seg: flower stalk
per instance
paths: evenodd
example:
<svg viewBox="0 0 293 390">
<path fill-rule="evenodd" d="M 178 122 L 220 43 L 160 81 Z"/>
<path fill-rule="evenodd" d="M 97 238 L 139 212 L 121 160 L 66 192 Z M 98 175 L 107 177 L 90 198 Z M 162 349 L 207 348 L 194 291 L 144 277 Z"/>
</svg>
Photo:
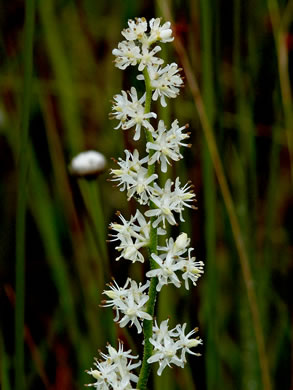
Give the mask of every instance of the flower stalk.
<svg viewBox="0 0 293 390">
<path fill-rule="evenodd" d="M 149 340 L 152 336 L 153 320 L 145 320 L 143 324 L 144 342 L 144 347 L 142 364 L 138 381 L 137 388 L 138 389 L 142 390 L 146 389 L 148 379 L 150 371 L 150 366 L 146 361 L 151 357 L 153 349 L 152 345 Z M 150 255 L 153 253 L 157 253 L 157 229 L 153 227 L 154 217 L 152 217 L 151 220 L 149 254 L 150 268 L 152 269 L 156 268 L 156 264 Z M 146 310 L 152 317 L 154 316 L 156 299 L 157 294 L 156 290 L 157 282 L 157 278 L 152 278 L 149 289 L 149 299 Z M 151 108 L 152 90 L 150 82 L 150 78 L 146 67 L 143 72 L 146 90 L 145 113 L 149 113 Z M 153 139 L 151 131 L 147 130 L 145 132 L 147 142 L 153 142 Z M 148 175 L 150 176 L 155 173 L 155 165 L 148 165 Z M 153 203 L 149 206 L 154 208 Z"/>
</svg>

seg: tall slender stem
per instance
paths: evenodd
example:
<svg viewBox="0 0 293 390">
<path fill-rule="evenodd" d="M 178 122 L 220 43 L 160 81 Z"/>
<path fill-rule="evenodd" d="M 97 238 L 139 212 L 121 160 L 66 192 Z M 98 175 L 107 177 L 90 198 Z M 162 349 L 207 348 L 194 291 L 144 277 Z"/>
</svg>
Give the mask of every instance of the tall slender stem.
<svg viewBox="0 0 293 390">
<path fill-rule="evenodd" d="M 143 359 L 141 369 L 137 386 L 137 389 L 141 390 L 145 390 L 147 383 L 150 371 L 150 366 L 147 362 L 148 359 L 152 354 L 153 347 L 149 340 L 152 335 L 153 320 L 144 320 L 143 326 L 144 338 L 144 348 Z M 152 259 L 151 254 L 153 253 L 157 253 L 157 229 L 152 226 L 154 218 L 153 216 L 151 219 L 149 252 L 150 267 L 152 269 L 156 268 L 156 262 Z M 151 278 L 149 290 L 149 299 L 147 303 L 147 311 L 152 317 L 154 316 L 156 297 L 157 293 L 156 290 L 157 282 L 157 278 Z M 147 69 L 145 67 L 144 72 L 145 85 L 146 89 L 145 114 L 150 112 L 152 95 L 152 90 L 150 82 L 150 78 Z M 146 130 L 146 138 L 147 142 L 153 142 L 153 138 L 150 131 Z M 150 175 L 155 172 L 155 164 L 153 164 L 148 166 L 148 174 Z M 155 206 L 151 203 L 150 207 L 152 208 Z M 149 154 L 151 158 L 151 150 Z"/>
</svg>

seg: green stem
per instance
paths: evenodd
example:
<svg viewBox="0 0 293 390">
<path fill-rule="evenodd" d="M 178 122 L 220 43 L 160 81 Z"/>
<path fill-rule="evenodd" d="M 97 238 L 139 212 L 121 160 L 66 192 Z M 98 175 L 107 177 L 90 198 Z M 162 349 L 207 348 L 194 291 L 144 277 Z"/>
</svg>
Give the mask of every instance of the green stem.
<svg viewBox="0 0 293 390">
<path fill-rule="evenodd" d="M 146 362 L 152 354 L 153 349 L 152 345 L 149 340 L 152 336 L 153 320 L 144 320 L 143 326 L 144 340 L 144 346 L 143 359 L 138 382 L 137 389 L 142 390 L 146 389 L 148 379 L 150 371 L 150 365 Z M 150 268 L 152 269 L 156 268 L 156 262 L 152 259 L 151 254 L 153 253 L 157 254 L 157 229 L 153 227 L 153 222 L 155 218 L 153 216 L 150 221 L 151 223 L 149 251 Z M 153 317 L 154 315 L 157 291 L 156 293 L 157 278 L 152 278 L 151 280 L 148 295 L 149 293 L 149 299 L 147 303 L 147 312 Z M 147 69 L 145 68 L 143 73 L 144 73 L 146 91 L 145 112 L 146 113 L 150 112 L 151 105 L 152 91 L 149 75 Z M 147 142 L 153 142 L 153 138 L 151 132 L 146 129 L 146 138 Z M 148 174 L 150 175 L 155 172 L 155 164 L 153 164 L 148 166 Z M 151 202 L 150 208 L 154 208 L 154 206 Z M 150 158 L 152 151 L 150 151 Z"/>
<path fill-rule="evenodd" d="M 152 88 L 151 86 L 149 74 L 146 68 L 145 68 L 143 72 L 144 76 L 146 91 L 145 109 L 145 113 L 149 113 L 151 108 L 152 92 Z M 150 131 L 146 130 L 145 133 L 147 143 L 148 142 L 154 142 L 152 134 Z M 154 173 L 155 173 L 155 164 L 153 164 L 148 166 L 148 174 L 149 176 Z M 151 157 L 154 152 L 155 151 L 151 149 L 149 153 L 149 157 L 151 158 Z"/>
<path fill-rule="evenodd" d="M 23 95 L 22 118 L 20 126 L 20 150 L 19 165 L 18 188 L 17 204 L 16 227 L 16 296 L 15 319 L 15 388 L 20 389 L 25 389 L 24 358 L 24 321 L 25 299 L 25 232 L 26 210 L 26 185 L 29 161 L 28 152 L 29 124 L 29 119 L 31 100 L 32 79 L 33 67 L 33 43 L 35 15 L 35 5 L 34 0 L 27 0 L 26 3 L 24 35 L 25 39 L 24 46 L 24 76 Z"/>
</svg>

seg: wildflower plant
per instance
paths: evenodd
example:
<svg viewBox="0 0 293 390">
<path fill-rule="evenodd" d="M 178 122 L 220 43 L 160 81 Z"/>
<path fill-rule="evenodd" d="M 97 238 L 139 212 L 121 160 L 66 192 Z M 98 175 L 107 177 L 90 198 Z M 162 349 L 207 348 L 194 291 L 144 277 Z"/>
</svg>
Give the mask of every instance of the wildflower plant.
<svg viewBox="0 0 293 390">
<path fill-rule="evenodd" d="M 158 245 L 158 235 L 167 236 L 167 225 L 177 225 L 179 220 L 184 222 L 183 213 L 185 207 L 194 208 L 195 196 L 191 182 L 182 185 L 178 177 L 173 181 L 168 178 L 162 187 L 157 183 L 160 171 L 165 173 L 172 162 L 182 159 L 181 148 L 191 146 L 186 142 L 190 133 L 186 132 L 188 125 L 180 126 L 178 120 L 174 120 L 169 129 L 162 119 L 157 122 L 157 114 L 151 111 L 151 102 L 158 100 L 164 108 L 168 99 L 177 97 L 183 84 L 179 66 L 174 63 L 165 65 L 163 60 L 157 56 L 161 49 L 159 44 L 170 42 L 174 39 L 169 21 L 161 25 L 161 18 L 152 19 L 148 22 L 144 17 L 128 21 L 128 27 L 121 32 L 124 38 L 113 51 L 116 66 L 122 70 L 130 66 L 137 66 L 139 74 L 136 79 L 145 81 L 145 93 L 139 97 L 135 88 L 131 87 L 129 92 L 122 91 L 114 97 L 111 118 L 118 121 L 116 129 L 132 131 L 134 140 L 138 141 L 145 132 L 145 154 L 141 157 L 137 149 L 132 152 L 125 149 L 125 158 L 118 157 L 117 168 L 111 170 L 112 179 L 122 191 L 126 191 L 128 200 L 134 198 L 139 205 L 135 215 L 128 220 L 119 212 L 117 221 L 110 224 L 110 241 L 115 242 L 118 253 L 116 260 L 120 259 L 143 263 L 148 261 L 149 268 L 144 283 L 139 283 L 129 278 L 121 288 L 114 279 L 103 292 L 106 298 L 102 303 L 102 307 L 112 307 L 115 313 L 114 321 L 121 327 L 134 325 L 138 334 L 144 333 L 142 342 L 144 350 L 142 361 L 132 362 L 139 357 L 131 355 L 131 350 L 123 351 L 123 344 L 119 341 L 118 351 L 111 345 L 107 346 L 108 354 L 100 353 L 104 360 L 94 362 L 95 368 L 87 372 L 97 381 L 89 385 L 99 389 L 146 389 L 149 373 L 152 365 L 158 363 L 157 375 L 161 375 L 165 368 L 175 366 L 184 367 L 187 353 L 198 355 L 193 349 L 203 341 L 194 336 L 198 328 L 193 329 L 185 335 L 186 324 L 179 324 L 169 330 L 168 318 L 158 324 L 155 318 L 155 308 L 156 296 L 165 285 L 172 284 L 179 289 L 182 285 L 188 290 L 191 285 L 195 286 L 203 271 L 204 262 L 198 261 L 192 255 L 193 249 L 190 245 L 190 239 L 184 231 L 175 238 L 165 237 L 165 246 Z M 139 376 L 131 371 L 141 366 Z M 145 253 L 142 248 L 148 248 L 148 260 Z"/>
</svg>

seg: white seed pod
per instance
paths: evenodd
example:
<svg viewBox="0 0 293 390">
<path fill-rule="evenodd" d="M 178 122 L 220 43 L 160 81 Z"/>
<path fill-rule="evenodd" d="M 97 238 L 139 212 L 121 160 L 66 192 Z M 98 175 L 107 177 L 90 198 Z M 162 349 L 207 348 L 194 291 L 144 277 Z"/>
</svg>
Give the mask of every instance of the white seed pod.
<svg viewBox="0 0 293 390">
<path fill-rule="evenodd" d="M 80 177 L 95 178 L 105 170 L 106 164 L 106 160 L 103 154 L 92 150 L 82 152 L 73 158 L 70 164 L 69 169 L 71 174 L 75 176 Z"/>
</svg>

